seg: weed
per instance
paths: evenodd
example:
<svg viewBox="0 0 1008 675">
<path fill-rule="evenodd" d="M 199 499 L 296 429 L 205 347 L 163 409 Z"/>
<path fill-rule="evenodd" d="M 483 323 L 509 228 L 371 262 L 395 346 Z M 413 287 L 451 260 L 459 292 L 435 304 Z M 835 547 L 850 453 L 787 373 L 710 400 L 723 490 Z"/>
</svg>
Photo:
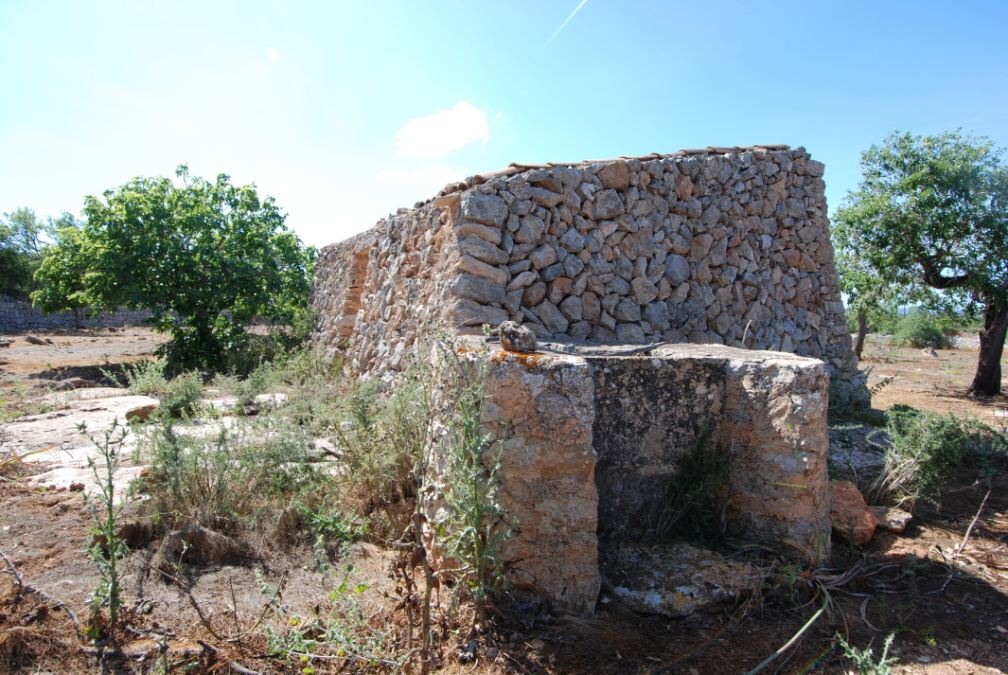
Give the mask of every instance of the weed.
<svg viewBox="0 0 1008 675">
<path fill-rule="evenodd" d="M 498 494 L 501 466 L 502 439 L 492 439 L 484 432 L 481 413 L 489 371 L 489 360 L 484 353 L 474 360 L 464 360 L 450 343 L 442 342 L 437 349 L 441 355 L 441 408 L 438 413 L 445 433 L 436 441 L 440 447 L 434 450 L 445 465 L 443 498 L 447 507 L 447 517 L 436 524 L 435 531 L 448 557 L 460 566 L 454 571 L 461 575 L 474 602 L 478 618 L 483 619 L 488 599 L 503 589 L 505 579 L 500 550 L 512 533 Z"/>
<path fill-rule="evenodd" d="M 307 437 L 296 427 L 277 419 L 243 419 L 228 428 L 222 425 L 211 434 L 179 429 L 170 420 L 151 427 L 141 443 L 141 451 L 152 464 L 137 487 L 151 497 L 144 505 L 162 521 L 172 527 L 193 522 L 212 528 L 232 531 L 260 525 L 274 514 L 282 512 L 292 497 L 310 492 L 324 494 L 330 479 L 311 463 Z"/>
<path fill-rule="evenodd" d="M 384 522 L 375 522 L 379 534 L 399 535 L 409 522 L 416 499 L 418 479 L 416 469 L 429 445 L 432 416 L 429 368 L 415 362 L 399 378 L 393 391 L 387 394 L 378 382 L 370 381 L 357 385 L 339 406 L 339 423 L 333 430 L 335 439 L 343 452 L 342 460 L 345 470 L 339 477 L 345 508 L 372 517 L 380 513 Z"/>
<path fill-rule="evenodd" d="M 116 375 L 103 369 L 101 371 L 104 377 L 110 381 L 125 385 L 132 393 L 138 395 L 157 396 L 165 390 L 167 383 L 165 375 L 165 364 L 163 360 L 162 359 L 147 360 L 124 366 L 121 373 L 126 382 L 121 382 Z"/>
<path fill-rule="evenodd" d="M 117 626 L 119 610 L 122 604 L 118 561 L 127 551 L 126 543 L 118 536 L 118 521 L 123 508 L 123 500 L 116 495 L 115 474 L 119 466 L 123 444 L 128 431 L 114 422 L 112 426 L 99 437 L 87 433 L 86 426 L 82 423 L 79 428 L 97 449 L 103 463 L 100 467 L 90 456 L 87 463 L 97 481 L 97 496 L 88 499 L 94 525 L 91 531 L 95 539 L 89 551 L 99 571 L 100 579 L 99 585 L 94 589 L 89 600 L 93 618 L 87 630 L 88 635 L 97 641 L 103 632 L 97 618 L 101 607 L 107 607 L 109 612 L 107 632 L 110 636 Z"/>
<path fill-rule="evenodd" d="M 20 413 L 14 408 L 11 405 L 6 399 L 0 398 L 0 424 L 9 422 L 18 417 Z"/>
<path fill-rule="evenodd" d="M 173 419 L 193 417 L 198 411 L 204 395 L 202 377 L 197 373 L 191 372 L 179 376 L 167 382 L 164 389 L 159 397 L 160 403 L 158 410 Z"/>
<path fill-rule="evenodd" d="M 190 417 L 197 413 L 203 397 L 203 382 L 199 373 L 193 372 L 182 374 L 172 379 L 168 379 L 165 374 L 165 362 L 159 359 L 143 361 L 122 367 L 122 375 L 124 381 L 108 370 L 100 369 L 106 379 L 126 387 L 133 394 L 155 397 L 160 400 L 159 414 L 173 418 Z"/>
<path fill-rule="evenodd" d="M 720 538 L 724 531 L 724 513 L 725 495 L 730 475 L 731 466 L 728 453 L 722 452 L 713 440 L 710 429 L 701 431 L 693 445 L 680 461 L 679 470 L 667 479 L 660 499 L 655 500 L 652 508 L 643 518 L 646 538 L 658 541 L 666 541 L 683 538 L 692 541 L 710 543 Z"/>
<path fill-rule="evenodd" d="M 370 588 L 364 584 L 351 585 L 349 579 L 353 566 L 347 565 L 339 582 L 327 595 L 328 607 L 324 614 L 317 609 L 313 617 L 304 617 L 280 612 L 288 629 L 282 632 L 266 627 L 266 640 L 270 653 L 286 657 L 296 664 L 302 673 L 314 673 L 313 663 L 333 661 L 344 664 L 355 664 L 359 667 L 393 667 L 397 672 L 402 663 L 388 658 L 390 638 L 379 622 L 370 619 L 364 614 L 361 598 Z"/>
<path fill-rule="evenodd" d="M 332 541 L 348 543 L 364 538 L 368 532 L 368 523 L 357 515 L 346 514 L 338 510 L 327 508 L 323 505 L 312 507 L 300 502 L 296 507 L 299 514 L 309 531 L 317 537 L 327 541 Z"/>
<path fill-rule="evenodd" d="M 895 637 L 895 633 L 890 633 L 884 641 L 882 653 L 876 661 L 870 644 L 867 648 L 861 649 L 849 644 L 842 635 L 837 634 L 836 639 L 846 657 L 851 660 L 860 675 L 888 675 L 892 672 L 890 666 L 897 662 L 896 658 L 888 656 L 888 652 Z"/>
</svg>

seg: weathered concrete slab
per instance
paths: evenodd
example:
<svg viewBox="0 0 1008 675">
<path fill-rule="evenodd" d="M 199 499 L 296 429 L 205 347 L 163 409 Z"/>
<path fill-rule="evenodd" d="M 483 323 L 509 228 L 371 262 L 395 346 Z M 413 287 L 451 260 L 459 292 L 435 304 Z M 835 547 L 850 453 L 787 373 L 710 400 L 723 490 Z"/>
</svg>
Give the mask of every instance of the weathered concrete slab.
<svg viewBox="0 0 1008 675">
<path fill-rule="evenodd" d="M 603 558 L 602 571 L 607 590 L 631 609 L 639 612 L 679 617 L 739 599 L 741 595 L 757 590 L 763 582 L 764 575 L 762 571 L 750 564 L 731 560 L 715 552 L 682 543 L 652 546 L 625 544 L 607 553 Z"/>
</svg>

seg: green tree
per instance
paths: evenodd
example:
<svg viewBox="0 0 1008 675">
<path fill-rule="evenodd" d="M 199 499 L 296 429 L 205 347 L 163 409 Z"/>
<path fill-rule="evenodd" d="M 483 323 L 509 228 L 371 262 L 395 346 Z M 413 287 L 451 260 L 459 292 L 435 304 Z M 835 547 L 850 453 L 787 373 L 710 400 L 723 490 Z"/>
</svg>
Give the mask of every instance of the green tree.
<svg viewBox="0 0 1008 675">
<path fill-rule="evenodd" d="M 227 356 L 243 348 L 247 342 L 246 325 L 256 317 L 288 322 L 305 311 L 314 261 L 314 249 L 303 247 L 298 237 L 284 227 L 284 216 L 270 197 L 260 200 L 254 186 L 234 186 L 227 175 L 219 175 L 214 182 L 191 176 L 184 165 L 175 172 L 181 184 L 164 177 L 137 178 L 120 187 L 84 201 L 84 225 L 77 230 L 61 229 L 58 243 L 45 257 L 39 276 L 45 287 L 34 298 L 38 305 L 52 311 L 86 304 L 96 310 L 123 307 L 150 310 L 157 329 L 170 333 L 171 339 L 162 349 L 171 369 L 219 370 L 227 361 Z"/>
<path fill-rule="evenodd" d="M 33 288 L 33 276 L 57 222 L 50 218 L 43 222 L 30 208 L 21 208 L 5 214 L 0 224 L 0 292 L 19 298 L 27 298 Z M 73 217 L 66 213 L 62 219 Z"/>
<path fill-rule="evenodd" d="M 850 194 L 837 215 L 838 239 L 884 282 L 919 290 L 918 298 L 926 297 L 935 304 L 967 306 L 978 301 L 984 306 L 984 326 L 980 334 L 980 354 L 970 393 L 991 396 L 1001 391 L 1001 360 L 1008 321 L 1008 168 L 1002 162 L 1002 151 L 985 138 L 973 138 L 954 131 L 935 136 L 917 136 L 907 133 L 894 133 L 862 154 L 863 179 L 858 190 Z"/>
<path fill-rule="evenodd" d="M 56 228 L 54 234 L 57 243 L 46 250 L 34 275 L 35 290 L 30 294 L 34 306 L 47 312 L 73 310 L 76 326 L 81 327 L 83 310 L 88 307 L 89 300 L 83 281 L 86 270 L 86 265 L 84 235 L 80 224 L 71 218 L 64 217 L 62 224 Z"/>
</svg>

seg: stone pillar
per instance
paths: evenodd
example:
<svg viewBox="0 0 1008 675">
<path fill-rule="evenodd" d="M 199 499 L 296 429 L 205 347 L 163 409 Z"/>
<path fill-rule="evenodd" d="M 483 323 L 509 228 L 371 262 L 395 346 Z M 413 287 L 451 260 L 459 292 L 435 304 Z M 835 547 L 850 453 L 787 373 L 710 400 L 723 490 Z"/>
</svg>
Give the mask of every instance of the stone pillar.
<svg viewBox="0 0 1008 675">
<path fill-rule="evenodd" d="M 827 463 L 828 446 L 827 415 L 829 374 L 824 362 L 790 355 L 755 352 L 751 358 L 731 358 L 726 364 L 724 415 L 719 432 L 719 443 L 732 457 L 729 517 L 734 532 L 742 540 L 763 543 L 776 548 L 786 548 L 813 564 L 821 563 L 830 556 L 830 529 Z"/>
<path fill-rule="evenodd" d="M 595 452 L 593 448 L 594 392 L 591 368 L 582 358 L 559 355 L 526 355 L 496 350 L 492 355 L 483 414 L 485 427 L 492 436 L 502 439 L 501 501 L 515 522 L 516 532 L 503 551 L 508 564 L 508 576 L 515 589 L 526 590 L 549 600 L 555 609 L 581 616 L 593 613 L 600 586 L 597 541 L 598 496 L 595 481 Z"/>
</svg>

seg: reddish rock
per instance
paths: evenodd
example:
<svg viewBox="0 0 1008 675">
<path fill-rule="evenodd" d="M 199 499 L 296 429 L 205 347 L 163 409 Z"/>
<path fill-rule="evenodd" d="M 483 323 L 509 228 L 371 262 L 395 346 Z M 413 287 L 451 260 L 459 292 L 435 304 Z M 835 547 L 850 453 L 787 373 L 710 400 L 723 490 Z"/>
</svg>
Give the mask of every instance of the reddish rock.
<svg viewBox="0 0 1008 675">
<path fill-rule="evenodd" d="M 687 176 L 681 175 L 676 177 L 675 186 L 675 193 L 680 202 L 690 198 L 694 186 L 692 180 Z"/>
<path fill-rule="evenodd" d="M 597 175 L 605 187 L 611 189 L 624 190 L 628 188 L 630 184 L 630 174 L 628 164 L 624 161 L 615 161 L 598 170 Z"/>
<path fill-rule="evenodd" d="M 158 404 L 157 403 L 134 407 L 126 411 L 124 416 L 127 422 L 136 422 L 147 421 L 151 415 L 157 408 Z"/>
<path fill-rule="evenodd" d="M 831 502 L 830 512 L 833 530 L 843 538 L 858 546 L 866 544 L 873 536 L 878 523 L 875 515 L 866 503 L 858 488 L 851 481 L 835 480 L 830 482 Z"/>
</svg>

